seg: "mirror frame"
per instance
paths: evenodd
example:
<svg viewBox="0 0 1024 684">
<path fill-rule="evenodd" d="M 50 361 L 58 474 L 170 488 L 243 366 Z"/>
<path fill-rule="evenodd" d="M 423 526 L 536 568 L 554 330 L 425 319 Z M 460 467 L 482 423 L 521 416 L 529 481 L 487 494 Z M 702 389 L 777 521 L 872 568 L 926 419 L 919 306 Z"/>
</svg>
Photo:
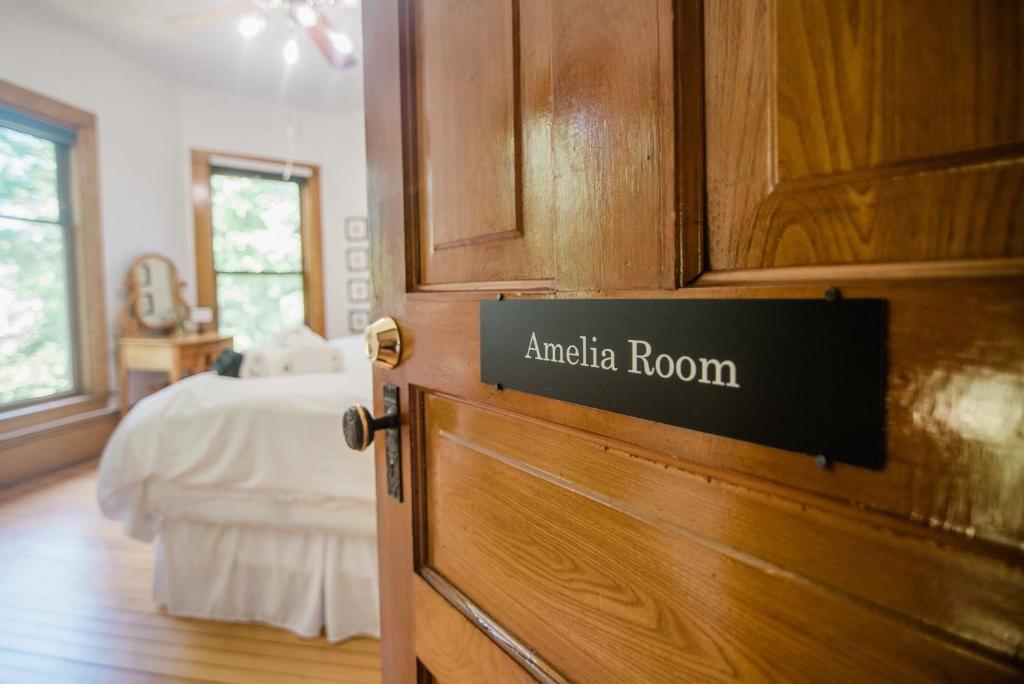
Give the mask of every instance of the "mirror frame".
<svg viewBox="0 0 1024 684">
<path fill-rule="evenodd" d="M 166 256 L 155 253 L 146 253 L 134 259 L 124 280 L 124 284 L 127 290 L 125 299 L 118 318 L 119 329 L 122 336 L 171 335 L 177 324 L 173 322 L 163 325 L 146 325 L 138 314 L 139 284 L 138 279 L 139 269 L 145 261 L 156 259 L 165 262 L 169 270 L 172 290 L 171 294 L 176 311 L 180 312 L 179 319 L 187 318 L 189 307 L 182 296 L 181 291 L 185 284 L 178 276 L 174 262 Z"/>
</svg>

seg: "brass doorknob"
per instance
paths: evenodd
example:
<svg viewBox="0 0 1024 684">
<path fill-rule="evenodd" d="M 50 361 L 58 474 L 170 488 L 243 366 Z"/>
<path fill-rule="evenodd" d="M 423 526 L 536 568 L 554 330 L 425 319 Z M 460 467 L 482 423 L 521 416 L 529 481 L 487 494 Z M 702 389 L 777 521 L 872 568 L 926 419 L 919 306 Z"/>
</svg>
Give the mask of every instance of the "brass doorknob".
<svg viewBox="0 0 1024 684">
<path fill-rule="evenodd" d="M 366 449 L 372 441 L 377 430 L 382 430 L 399 426 L 399 419 L 397 411 L 390 412 L 378 418 L 373 417 L 371 413 L 364 406 L 357 404 L 346 410 L 343 416 L 343 423 L 342 427 L 345 440 L 348 446 L 352 449 L 361 451 Z"/>
<path fill-rule="evenodd" d="M 364 331 L 365 349 L 368 358 L 376 364 L 388 368 L 395 368 L 401 360 L 401 335 L 396 321 L 390 317 L 384 317 L 370 324 Z"/>
</svg>

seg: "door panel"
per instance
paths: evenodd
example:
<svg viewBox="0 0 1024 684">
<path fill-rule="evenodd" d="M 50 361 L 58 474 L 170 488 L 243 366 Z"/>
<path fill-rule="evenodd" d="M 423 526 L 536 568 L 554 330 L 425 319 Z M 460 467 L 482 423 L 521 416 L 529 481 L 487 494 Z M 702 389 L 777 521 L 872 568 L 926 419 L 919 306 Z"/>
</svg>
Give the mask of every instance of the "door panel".
<svg viewBox="0 0 1024 684">
<path fill-rule="evenodd" d="M 379 0 L 364 5 L 373 265 L 377 314 L 395 316 L 403 334 L 403 362 L 375 376 L 402 389 L 403 501 L 386 496 L 383 446 L 378 446 L 384 668 L 388 681 L 540 678 L 547 681 L 810 680 L 1001 680 L 1021 677 L 1024 632 L 1024 258 L 1020 200 L 1022 22 L 1018 3 L 950 2 L 943 13 L 920 1 L 526 0 L 477 4 Z M 821 470 L 806 456 L 480 384 L 479 301 L 484 297 L 651 298 L 819 298 L 829 286 L 849 298 L 882 298 L 889 308 L 884 468 L 876 472 L 842 464 Z M 447 92 L 474 113 L 448 112 Z"/>
<path fill-rule="evenodd" d="M 935 4 L 927 1 L 847 0 L 787 0 L 779 2 L 709 2 L 706 6 L 708 237 L 709 262 L 712 270 L 1024 256 L 1024 70 L 1024 8 L 1018 1 L 944 2 L 939 20 Z M 737 88 L 737 82 L 751 83 L 755 89 Z"/>
<path fill-rule="evenodd" d="M 416 652 L 421 661 L 439 684 L 466 682 L 499 681 L 528 683 L 534 681 L 528 674 L 498 648 L 483 634 L 422 579 L 416 577 L 414 584 L 415 621 L 423 627 L 416 631 Z"/>
<path fill-rule="evenodd" d="M 877 608 L 895 609 L 916 620 L 974 636 L 994 645 L 1024 617 L 1024 609 L 1009 609 L 998 596 L 1015 596 L 1024 606 L 1020 571 L 1009 578 L 998 560 L 972 564 L 953 554 L 938 554 L 921 542 L 905 540 L 826 512 L 792 506 L 715 479 L 665 467 L 608 440 L 429 394 L 424 404 L 427 565 L 463 591 L 490 616 L 526 643 L 546 645 L 542 651 L 560 673 L 575 681 L 665 681 L 674 675 L 702 679 L 800 679 L 821 642 L 830 643 L 828 668 L 817 667 L 818 677 L 925 679 L 931 670 L 966 675 L 980 667 L 994 676 L 1009 676 L 1011 671 L 928 638 Z M 880 555 L 901 560 L 865 575 L 861 559 Z M 891 655 L 885 646 L 897 643 L 917 655 L 913 664 Z M 971 595 L 947 592 L 963 582 L 974 584 Z M 871 633 L 851 642 L 841 635 Z M 782 648 L 790 657 L 773 657 Z"/>
<path fill-rule="evenodd" d="M 514 76 L 519 60 L 513 1 L 491 0 L 487 2 L 442 2 L 425 9 L 419 2 L 416 51 L 420 89 L 420 151 L 422 215 L 432 250 L 442 250 L 465 244 L 496 239 L 519 230 L 517 196 L 519 188 L 518 83 Z M 490 57 L 484 61 L 478 58 L 484 52 Z M 455 32 L 461 39 L 451 40 Z"/>
<path fill-rule="evenodd" d="M 641 2 L 595 2 L 591 0 L 559 0 L 552 5 L 553 137 L 555 173 L 555 236 L 558 289 L 580 291 L 675 286 L 675 189 L 673 117 L 673 38 L 672 3 L 664 0 L 645 0 Z"/>
<path fill-rule="evenodd" d="M 1024 621 L 1024 569 L 1006 567 L 1000 556 L 974 556 L 962 550 L 938 550 L 930 540 L 885 527 L 879 518 L 851 517 L 843 507 L 783 500 L 769 492 L 749 488 L 747 481 L 690 466 L 669 468 L 653 453 L 610 439 L 499 411 L 487 411 L 443 397 L 428 396 L 425 406 L 427 528 L 423 531 L 430 544 L 428 562 L 443 572 L 448 552 L 461 548 L 459 542 L 445 549 L 445 539 L 460 526 L 447 523 L 451 478 L 446 476 L 447 460 L 466 459 L 465 449 L 545 480 L 615 510 L 624 511 L 660 529 L 673 531 L 741 559 L 760 559 L 770 566 L 801 574 L 812 582 L 890 609 L 998 650 L 1013 648 L 1014 626 Z M 873 564 L 871 573 L 864 573 L 863 558 L 890 558 L 893 562 Z M 508 482 L 502 477 L 487 482 L 492 487 Z M 475 496 L 485 498 L 491 494 L 481 486 Z M 472 506 L 472 500 L 455 505 Z"/>
<path fill-rule="evenodd" d="M 546 35 L 550 18 L 547 0 L 494 0 L 480 1 L 409 2 L 409 20 L 413 26 L 408 48 L 415 56 L 415 75 L 410 84 L 419 98 L 413 126 L 418 145 L 415 185 L 419 195 L 417 223 L 420 274 L 416 283 L 425 288 L 462 289 L 500 281 L 525 281 L 523 287 L 544 289 L 553 275 L 551 235 L 549 155 L 550 65 Z"/>
</svg>

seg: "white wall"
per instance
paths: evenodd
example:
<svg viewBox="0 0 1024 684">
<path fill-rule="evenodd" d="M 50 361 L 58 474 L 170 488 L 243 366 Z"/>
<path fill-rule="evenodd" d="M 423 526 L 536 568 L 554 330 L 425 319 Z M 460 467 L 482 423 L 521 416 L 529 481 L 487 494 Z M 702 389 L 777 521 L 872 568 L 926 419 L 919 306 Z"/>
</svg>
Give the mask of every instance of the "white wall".
<svg viewBox="0 0 1024 684">
<path fill-rule="evenodd" d="M 122 299 L 122 280 L 132 260 L 143 252 L 160 252 L 176 262 L 182 278 L 189 282 L 185 297 L 193 303 L 195 274 L 190 184 L 189 150 L 199 148 L 285 159 L 289 152 L 284 123 L 294 122 L 294 158 L 320 165 L 325 289 L 325 312 L 328 337 L 347 334 L 343 224 L 346 216 L 366 214 L 365 146 L 362 108 L 337 112 L 287 107 L 271 99 L 245 98 L 177 83 L 156 69 L 107 45 L 104 41 L 58 20 L 24 0 L 0 0 L 0 78 L 93 113 L 97 118 L 106 300 L 112 346 L 116 340 L 115 321 Z"/>
<path fill-rule="evenodd" d="M 97 123 L 100 202 L 105 270 L 105 297 L 113 344 L 113 324 L 121 303 L 122 280 L 135 256 L 148 250 L 165 254 L 181 265 L 187 248 L 182 238 L 185 216 L 179 198 L 181 185 L 178 107 L 175 86 L 157 73 L 128 59 L 96 40 L 53 20 L 31 7 L 32 3 L 3 0 L 0 5 L 0 78 L 95 114 Z"/>
</svg>

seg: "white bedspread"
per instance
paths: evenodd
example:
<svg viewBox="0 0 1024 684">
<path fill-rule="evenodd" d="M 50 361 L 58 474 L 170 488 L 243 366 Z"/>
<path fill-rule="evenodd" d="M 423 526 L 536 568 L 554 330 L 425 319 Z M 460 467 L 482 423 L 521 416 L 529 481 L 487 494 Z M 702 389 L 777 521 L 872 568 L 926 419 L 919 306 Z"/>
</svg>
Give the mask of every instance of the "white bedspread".
<svg viewBox="0 0 1024 684">
<path fill-rule="evenodd" d="M 126 534 L 143 541 L 158 539 L 154 597 L 173 614 L 236 621 L 258 620 L 283 627 L 309 637 L 325 632 L 332 642 L 360 634 L 380 636 L 373 452 L 354 452 L 345 445 L 341 430 L 343 412 L 354 403 L 371 404 L 371 370 L 352 338 L 339 344 L 345 350 L 346 372 L 237 379 L 207 373 L 187 378 L 139 402 L 117 426 L 102 455 L 97 488 L 100 507 L 107 517 L 122 521 Z"/>
<path fill-rule="evenodd" d="M 121 520 L 128 535 L 149 542 L 159 533 L 161 518 L 166 515 L 207 518 L 203 507 L 229 511 L 237 518 L 245 518 L 250 507 L 257 522 L 307 529 L 312 523 L 324 530 L 346 531 L 372 523 L 374 476 L 372 453 L 351 451 L 343 441 L 340 416 L 352 403 L 367 403 L 370 386 L 366 373 L 313 374 L 239 380 L 208 373 L 190 377 L 143 400 L 130 411 L 110 438 L 101 461 L 97 492 L 101 509 L 108 517 Z M 289 504 L 296 517 L 266 515 L 260 511 L 285 510 L 276 504 Z M 371 515 L 356 521 L 338 511 L 363 510 Z"/>
</svg>

